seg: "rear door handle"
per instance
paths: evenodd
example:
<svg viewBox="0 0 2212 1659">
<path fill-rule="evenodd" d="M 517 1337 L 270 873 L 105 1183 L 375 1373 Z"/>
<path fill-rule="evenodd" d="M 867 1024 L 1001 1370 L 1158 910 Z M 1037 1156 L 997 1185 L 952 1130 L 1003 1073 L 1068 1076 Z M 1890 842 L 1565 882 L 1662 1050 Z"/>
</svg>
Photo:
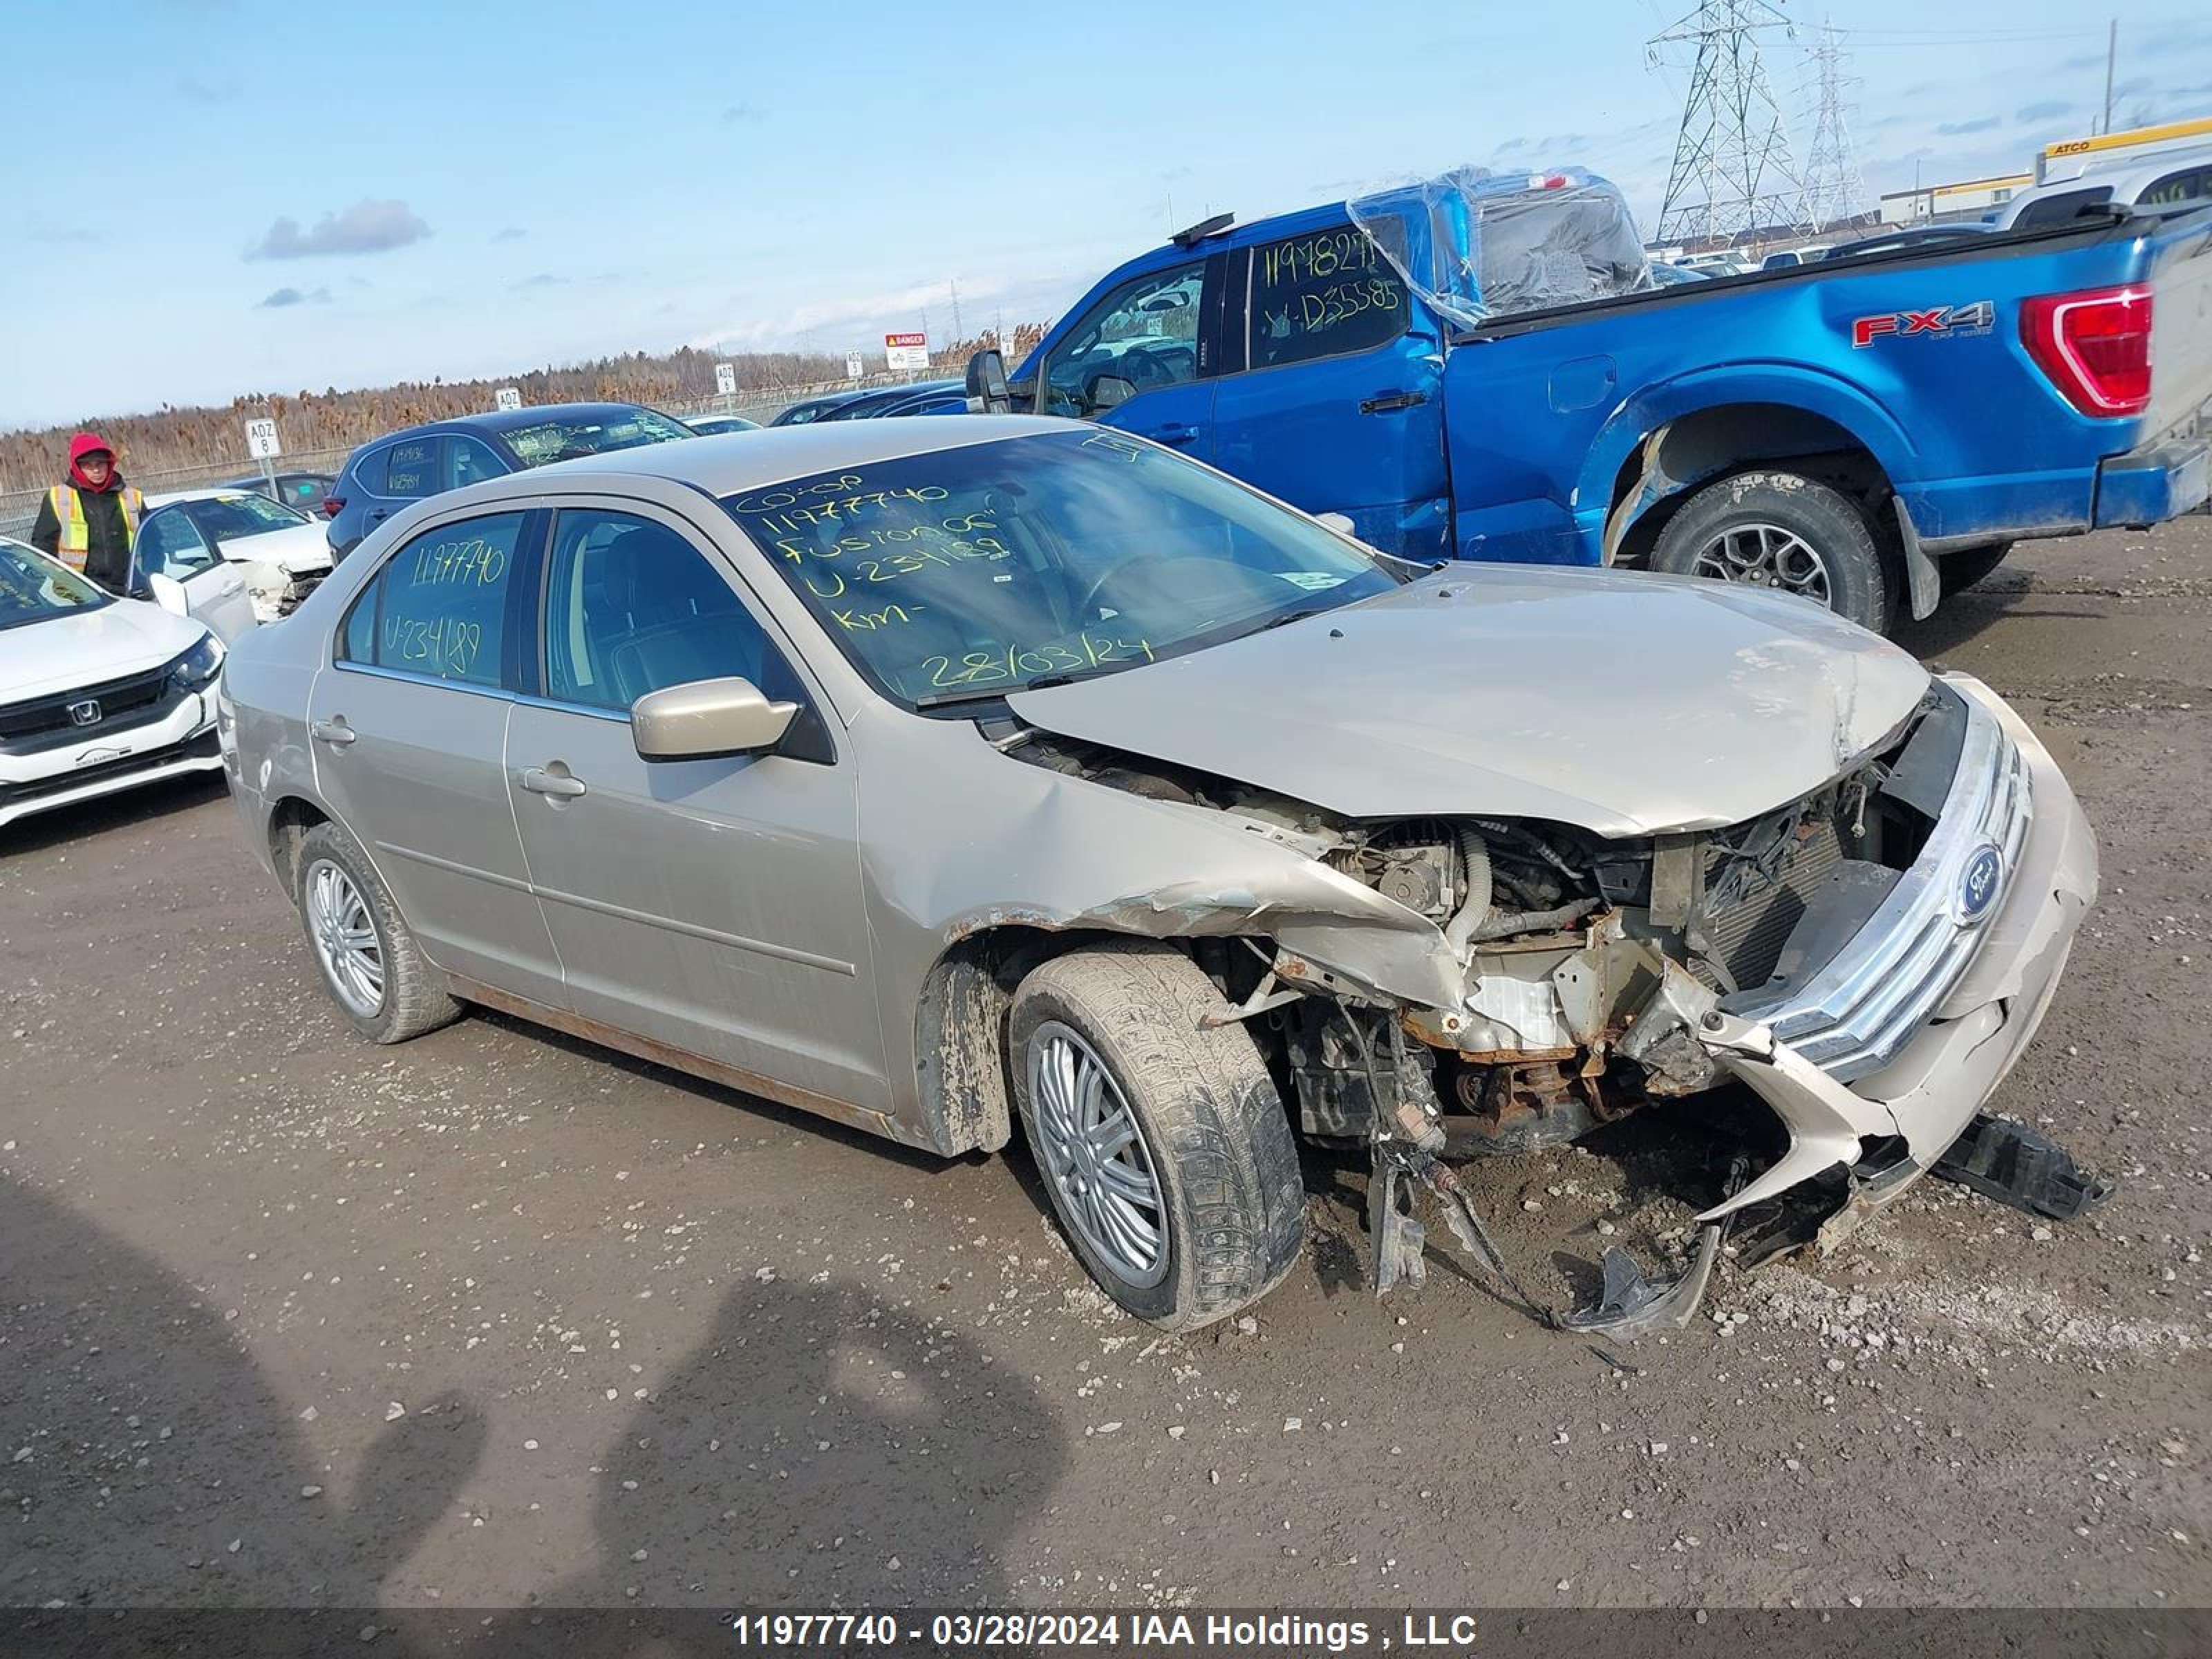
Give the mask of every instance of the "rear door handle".
<svg viewBox="0 0 2212 1659">
<path fill-rule="evenodd" d="M 337 747 L 349 745 L 357 740 L 359 734 L 354 731 L 340 717 L 334 720 L 317 720 L 310 724 L 310 735 L 313 739 Z"/>
<path fill-rule="evenodd" d="M 1397 392 L 1363 400 L 1359 405 L 1361 414 L 1376 414 L 1401 410 L 1426 404 L 1429 395 L 1423 392 Z"/>
<path fill-rule="evenodd" d="M 1173 423 L 1142 434 L 1155 441 L 1171 446 L 1185 446 L 1195 441 L 1200 434 L 1197 428 L 1187 424 Z"/>
<path fill-rule="evenodd" d="M 556 774 L 543 768 L 532 767 L 525 769 L 521 775 L 521 787 L 527 791 L 557 799 L 572 799 L 584 795 L 587 789 L 586 782 L 564 772 Z"/>
</svg>

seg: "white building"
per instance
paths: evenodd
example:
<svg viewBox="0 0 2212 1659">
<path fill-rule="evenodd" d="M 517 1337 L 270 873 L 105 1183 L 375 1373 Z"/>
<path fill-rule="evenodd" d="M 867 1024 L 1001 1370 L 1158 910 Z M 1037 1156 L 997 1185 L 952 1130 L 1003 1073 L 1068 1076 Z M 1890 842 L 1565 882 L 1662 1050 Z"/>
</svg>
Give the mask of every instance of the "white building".
<svg viewBox="0 0 2212 1659">
<path fill-rule="evenodd" d="M 2017 192 L 2032 187 L 2035 180 L 2028 173 L 1923 186 L 1882 195 L 1880 203 L 1880 217 L 1884 225 L 1905 226 L 1980 218 L 1988 211 L 2003 205 Z"/>
</svg>

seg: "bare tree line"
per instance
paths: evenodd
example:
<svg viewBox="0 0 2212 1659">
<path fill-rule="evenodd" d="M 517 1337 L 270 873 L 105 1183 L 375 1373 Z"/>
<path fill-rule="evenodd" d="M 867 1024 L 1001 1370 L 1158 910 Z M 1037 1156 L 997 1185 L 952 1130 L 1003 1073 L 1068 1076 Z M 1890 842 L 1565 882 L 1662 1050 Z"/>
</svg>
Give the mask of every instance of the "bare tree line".
<svg viewBox="0 0 2212 1659">
<path fill-rule="evenodd" d="M 514 385 L 528 404 L 604 399 L 668 407 L 696 404 L 716 394 L 715 364 L 734 365 L 740 402 L 760 404 L 783 389 L 843 380 L 847 366 L 844 353 L 759 352 L 719 353 L 686 348 L 665 354 L 634 353 L 496 378 L 402 382 L 382 387 L 240 396 L 223 406 L 164 407 L 149 413 L 91 416 L 46 428 L 0 433 L 0 492 L 37 489 L 59 477 L 70 436 L 82 428 L 98 431 L 117 445 L 125 476 L 217 468 L 245 460 L 243 423 L 247 418 L 274 415 L 289 453 L 344 450 L 395 428 L 491 409 L 496 387 Z M 1000 343 L 989 335 L 949 343 L 932 354 L 941 372 L 957 373 L 977 349 Z M 1014 329 L 1010 364 L 1042 338 L 1042 325 L 1031 324 Z"/>
</svg>

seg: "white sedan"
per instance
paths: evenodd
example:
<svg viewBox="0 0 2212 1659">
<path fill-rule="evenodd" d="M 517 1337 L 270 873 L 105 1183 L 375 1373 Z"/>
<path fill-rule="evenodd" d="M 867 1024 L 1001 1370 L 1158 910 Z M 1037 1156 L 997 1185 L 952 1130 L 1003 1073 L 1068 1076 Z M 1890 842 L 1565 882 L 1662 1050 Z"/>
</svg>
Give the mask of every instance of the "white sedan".
<svg viewBox="0 0 2212 1659">
<path fill-rule="evenodd" d="M 200 622 L 162 605 L 111 595 L 66 567 L 21 544 L 0 538 L 0 826 L 38 812 L 180 775 L 218 770 L 216 684 L 226 657 L 223 642 Z"/>
<path fill-rule="evenodd" d="M 134 545 L 141 576 L 166 574 L 181 580 L 221 560 L 238 568 L 251 596 L 256 619 L 266 623 L 287 615 L 330 572 L 332 559 L 323 528 L 297 511 L 258 494 L 231 488 L 213 488 L 151 495 Z"/>
</svg>

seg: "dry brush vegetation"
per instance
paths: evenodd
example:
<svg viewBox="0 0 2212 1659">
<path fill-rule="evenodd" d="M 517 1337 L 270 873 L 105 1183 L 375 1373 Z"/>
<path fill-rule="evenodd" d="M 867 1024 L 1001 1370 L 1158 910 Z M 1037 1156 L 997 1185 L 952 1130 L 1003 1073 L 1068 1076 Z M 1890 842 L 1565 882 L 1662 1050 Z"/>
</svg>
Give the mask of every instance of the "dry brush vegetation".
<svg viewBox="0 0 2212 1659">
<path fill-rule="evenodd" d="M 377 388 L 242 396 L 226 406 L 165 407 L 149 413 L 94 416 L 42 429 L 0 433 L 0 492 L 38 489 L 58 478 L 70 434 L 81 429 L 97 430 L 118 445 L 125 476 L 247 467 L 242 424 L 250 417 L 274 414 L 288 456 L 347 450 L 383 433 L 416 423 L 489 410 L 496 386 L 514 385 L 531 405 L 599 398 L 669 407 L 696 404 L 714 395 L 716 362 L 734 364 L 740 404 L 767 402 L 781 390 L 842 380 L 846 365 L 843 353 L 712 353 L 687 348 L 666 354 L 636 353 L 493 379 L 404 382 Z M 975 350 L 996 342 L 988 337 L 950 343 L 933 354 L 939 373 L 957 373 Z M 1024 325 L 1014 329 L 1010 364 L 1042 338 L 1042 325 Z"/>
</svg>

